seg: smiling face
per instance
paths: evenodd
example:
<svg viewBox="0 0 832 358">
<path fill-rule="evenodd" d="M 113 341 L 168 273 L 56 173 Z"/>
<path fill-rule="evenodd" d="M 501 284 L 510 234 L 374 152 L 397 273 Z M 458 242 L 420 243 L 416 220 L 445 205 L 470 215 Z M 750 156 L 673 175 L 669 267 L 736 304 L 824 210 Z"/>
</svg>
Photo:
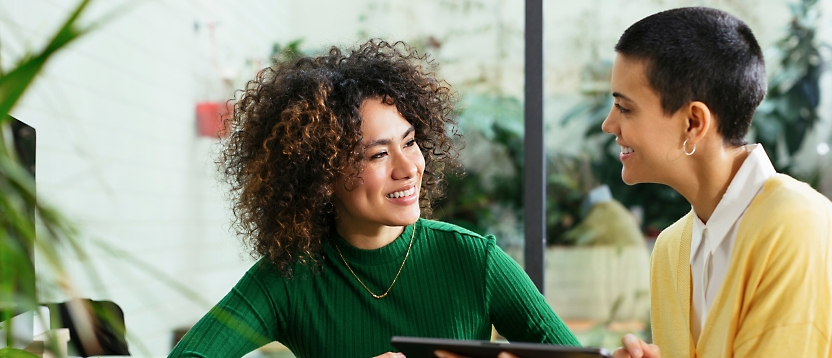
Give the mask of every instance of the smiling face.
<svg viewBox="0 0 832 358">
<path fill-rule="evenodd" d="M 662 109 L 660 97 L 651 87 L 646 76 L 644 61 L 628 58 L 620 54 L 616 57 L 613 67 L 611 85 L 615 103 L 608 116 L 602 125 L 602 131 L 616 135 L 616 141 L 621 147 L 620 158 L 623 164 L 622 178 L 625 183 L 631 184 L 650 182 L 670 185 L 674 171 L 673 164 L 682 157 L 681 144 L 684 140 L 685 112 L 681 110 L 671 115 L 666 115 Z"/>
<path fill-rule="evenodd" d="M 340 175 L 334 190 L 333 200 L 338 212 L 336 223 L 340 231 L 352 232 L 375 231 L 382 226 L 404 226 L 414 223 L 420 216 L 419 198 L 421 186 L 421 181 L 425 166 L 425 160 L 415 140 L 415 129 L 398 111 L 395 105 L 384 104 L 380 98 L 365 99 L 359 109 L 362 120 L 363 149 L 365 158 L 362 172 L 351 180 L 348 175 Z"/>
</svg>

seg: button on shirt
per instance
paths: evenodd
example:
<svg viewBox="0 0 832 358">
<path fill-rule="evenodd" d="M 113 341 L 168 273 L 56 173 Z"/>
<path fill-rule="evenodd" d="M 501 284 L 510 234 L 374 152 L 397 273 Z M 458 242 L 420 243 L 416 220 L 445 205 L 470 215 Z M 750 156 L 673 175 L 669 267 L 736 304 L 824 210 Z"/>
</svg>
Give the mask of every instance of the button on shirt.
<svg viewBox="0 0 832 358">
<path fill-rule="evenodd" d="M 732 180 L 728 188 L 712 214 L 707 224 L 702 222 L 695 214 L 691 243 L 690 258 L 693 293 L 692 291 L 691 330 L 695 342 L 697 342 L 706 320 L 710 308 L 723 282 L 729 266 L 731 253 L 739 225 L 748 207 L 755 196 L 761 191 L 766 180 L 773 176 L 776 172 L 761 144 L 751 144 L 744 147 L 749 154 Z"/>
</svg>

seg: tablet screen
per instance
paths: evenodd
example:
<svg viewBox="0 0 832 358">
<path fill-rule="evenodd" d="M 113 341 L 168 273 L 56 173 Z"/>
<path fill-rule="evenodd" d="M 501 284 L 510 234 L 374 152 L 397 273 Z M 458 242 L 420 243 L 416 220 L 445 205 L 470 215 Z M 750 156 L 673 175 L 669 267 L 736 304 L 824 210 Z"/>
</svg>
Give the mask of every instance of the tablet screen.
<svg viewBox="0 0 832 358">
<path fill-rule="evenodd" d="M 588 348 L 532 343 L 498 343 L 486 341 L 445 339 L 395 336 L 391 340 L 391 344 L 409 358 L 435 358 L 433 352 L 440 349 L 472 358 L 496 358 L 499 353 L 505 351 L 513 354 L 521 358 L 592 358 L 613 357 L 606 349 L 598 348 Z"/>
</svg>

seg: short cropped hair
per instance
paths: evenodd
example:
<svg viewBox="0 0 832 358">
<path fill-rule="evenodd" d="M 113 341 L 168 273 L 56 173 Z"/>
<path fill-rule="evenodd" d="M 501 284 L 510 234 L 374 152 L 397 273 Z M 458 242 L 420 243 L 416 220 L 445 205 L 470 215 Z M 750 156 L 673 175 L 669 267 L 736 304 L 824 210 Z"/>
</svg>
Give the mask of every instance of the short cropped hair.
<svg viewBox="0 0 832 358">
<path fill-rule="evenodd" d="M 663 111 L 667 114 L 672 114 L 691 101 L 699 101 L 705 103 L 716 117 L 719 132 L 726 144 L 737 146 L 745 144 L 744 138 L 748 130 L 755 111 L 765 96 L 767 86 L 763 54 L 750 28 L 742 21 L 724 11 L 701 7 L 690 7 L 664 11 L 647 17 L 630 26 L 622 35 L 615 47 L 616 52 L 628 58 L 646 61 L 645 74 L 651 86 L 660 95 Z"/>
</svg>

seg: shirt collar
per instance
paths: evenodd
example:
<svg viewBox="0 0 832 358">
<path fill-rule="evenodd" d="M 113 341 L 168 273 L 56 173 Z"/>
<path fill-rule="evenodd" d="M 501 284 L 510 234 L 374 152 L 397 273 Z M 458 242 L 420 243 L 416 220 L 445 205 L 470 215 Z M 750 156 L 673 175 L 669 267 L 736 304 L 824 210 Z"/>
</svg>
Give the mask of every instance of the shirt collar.
<svg viewBox="0 0 832 358">
<path fill-rule="evenodd" d="M 709 239 L 705 250 L 712 253 L 719 246 L 730 230 L 739 219 L 754 198 L 763 186 L 766 180 L 777 173 L 761 144 L 749 144 L 744 147 L 749 154 L 732 180 L 725 193 L 712 214 L 708 223 L 704 223 L 695 215 L 693 235 L 691 242 L 690 261 L 693 262 L 694 256 L 702 242 L 702 232 L 707 228 Z"/>
</svg>

